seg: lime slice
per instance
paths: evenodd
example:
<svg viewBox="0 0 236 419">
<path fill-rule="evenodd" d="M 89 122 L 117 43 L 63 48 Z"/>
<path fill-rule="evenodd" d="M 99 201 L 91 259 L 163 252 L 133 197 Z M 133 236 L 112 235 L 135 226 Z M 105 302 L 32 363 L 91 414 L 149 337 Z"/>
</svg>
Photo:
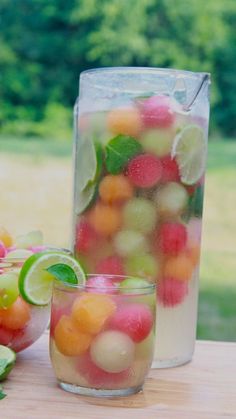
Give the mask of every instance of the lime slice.
<svg viewBox="0 0 236 419">
<path fill-rule="evenodd" d="M 2 345 L 0 345 L 0 381 L 3 381 L 8 375 L 12 369 L 15 363 L 16 359 L 16 355 L 14 351 L 7 347 Z"/>
<path fill-rule="evenodd" d="M 77 278 L 77 283 L 84 284 L 86 280 L 85 274 L 77 260 L 65 253 L 46 251 L 47 252 L 42 252 L 32 255 L 24 264 L 21 270 L 19 278 L 19 287 L 20 293 L 24 300 L 31 304 L 40 306 L 47 305 L 50 301 L 52 294 L 52 288 L 54 279 L 55 279 L 53 275 L 46 270 L 53 265 L 60 264 L 65 264 L 71 267 L 75 273 Z"/>
<path fill-rule="evenodd" d="M 171 155 L 173 159 L 175 157 L 178 164 L 181 178 L 182 182 L 187 185 L 191 185 L 195 183 L 200 179 L 204 172 L 205 168 L 207 152 L 207 141 L 206 136 L 202 128 L 197 125 L 188 125 L 175 137 Z"/>
<path fill-rule="evenodd" d="M 75 182 L 76 186 L 75 203 L 76 209 L 76 213 L 79 214 L 86 210 L 90 203 L 96 195 L 96 183 L 101 173 L 103 164 L 103 152 L 101 144 L 95 143 L 91 140 L 87 138 L 82 141 L 77 152 L 77 158 L 76 167 L 77 169 Z"/>
</svg>

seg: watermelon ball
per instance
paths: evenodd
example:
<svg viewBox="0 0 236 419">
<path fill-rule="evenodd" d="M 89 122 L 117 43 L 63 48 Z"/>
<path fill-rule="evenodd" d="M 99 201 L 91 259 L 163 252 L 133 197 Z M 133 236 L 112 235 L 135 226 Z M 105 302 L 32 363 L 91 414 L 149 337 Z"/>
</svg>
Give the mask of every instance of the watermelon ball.
<svg viewBox="0 0 236 419">
<path fill-rule="evenodd" d="M 100 275 L 96 275 L 98 276 L 93 276 L 89 278 L 86 282 L 86 291 L 89 292 L 93 292 L 99 294 L 106 294 L 106 293 L 110 294 L 114 294 L 118 292 L 113 281 L 111 277 L 107 277 Z"/>
<path fill-rule="evenodd" d="M 115 330 L 108 330 L 104 332 L 99 334 L 93 341 L 91 345 L 90 352 L 91 358 L 95 365 L 105 371 L 109 373 L 118 373 L 127 370 L 132 364 L 134 359 L 135 347 L 133 342 L 128 335 Z"/>
<path fill-rule="evenodd" d="M 188 293 L 188 283 L 184 281 L 180 281 L 174 278 L 170 277 L 166 277 L 158 284 L 157 295 L 160 303 L 164 306 L 168 307 L 172 307 L 177 305 L 181 303 L 187 295 Z"/>
<path fill-rule="evenodd" d="M 120 256 L 128 256 L 134 254 L 138 252 L 146 252 L 148 249 L 148 244 L 146 238 L 140 233 L 136 231 L 130 230 L 123 230 L 116 234 L 116 235 L 114 239 L 114 245 L 117 252 Z"/>
<path fill-rule="evenodd" d="M 177 223 L 171 222 L 167 222 L 162 224 L 159 230 L 158 237 L 159 235 L 159 245 L 160 249 L 163 253 L 168 255 L 169 254 L 176 255 L 180 253 L 185 248 L 187 240 L 187 232 L 186 228 L 183 224 L 176 222 Z"/>
<path fill-rule="evenodd" d="M 81 220 L 79 224 L 77 224 L 76 229 L 76 241 L 75 246 L 77 254 L 78 253 L 86 253 L 91 250 L 96 246 L 97 240 L 98 238 L 96 233 L 92 226 L 85 220 Z"/>
<path fill-rule="evenodd" d="M 154 197 L 157 207 L 159 214 L 165 216 L 173 216 L 181 214 L 187 206 L 188 202 L 188 194 L 185 188 L 181 185 L 175 182 L 169 182 L 162 187 L 156 192 L 156 196 Z"/>
<path fill-rule="evenodd" d="M 155 155 L 159 157 L 161 157 L 165 156 L 170 153 L 172 146 L 173 140 L 176 132 L 171 129 L 162 129 L 158 128 L 160 129 L 151 129 L 147 131 L 144 132 L 141 139 L 141 143 L 143 147 L 144 150 L 149 153 L 153 153 Z"/>
<path fill-rule="evenodd" d="M 180 179 L 179 169 L 175 159 L 173 157 L 172 159 L 170 155 L 168 155 L 161 158 L 162 170 L 162 176 L 161 181 L 162 183 L 173 182 L 178 182 Z"/>
<path fill-rule="evenodd" d="M 153 96 L 149 98 L 143 102 L 142 113 L 142 119 L 145 126 L 150 128 L 154 127 L 167 128 L 171 126 L 175 120 L 175 116 L 173 111 L 171 108 L 171 102 L 169 97 L 162 95 L 157 96 Z"/>
<path fill-rule="evenodd" d="M 142 232 L 143 233 L 148 233 L 153 230 L 155 226 L 157 218 L 157 213 L 156 208 L 151 201 L 144 198 L 139 197 L 131 200 L 124 206 L 123 213 L 123 220 L 124 226 L 130 229 Z"/>
<path fill-rule="evenodd" d="M 7 252 L 6 248 L 3 242 L 4 241 L 0 241 L 0 258 L 4 258 Z"/>
<path fill-rule="evenodd" d="M 149 307 L 145 304 L 135 303 L 130 303 L 132 304 L 123 305 L 118 308 L 116 312 L 111 319 L 109 324 L 112 329 L 118 330 L 126 334 L 136 343 L 140 342 L 146 338 L 149 334 L 152 328 L 153 324 L 153 316 L 151 311 Z"/>
<path fill-rule="evenodd" d="M 115 255 L 111 256 L 109 256 L 99 261 L 96 266 L 96 272 L 100 274 L 117 275 L 124 275 L 123 261 L 122 260 L 119 256 Z"/>
<path fill-rule="evenodd" d="M 92 360 L 89 352 L 79 357 L 78 356 L 78 360 L 76 364 L 76 368 L 79 373 L 88 381 L 90 385 L 99 388 L 107 388 L 109 385 L 109 388 L 115 388 L 126 381 L 130 376 L 132 372 L 129 368 L 125 370 L 117 373 L 110 373 L 105 371 L 97 366 Z"/>
<path fill-rule="evenodd" d="M 141 277 L 153 279 L 157 277 L 159 273 L 160 268 L 159 265 L 159 261 L 151 255 L 149 254 L 143 253 L 139 253 L 137 254 L 131 255 L 127 260 L 125 264 L 125 270 L 128 275 L 133 275 Z"/>
<path fill-rule="evenodd" d="M 127 167 L 126 174 L 132 184 L 137 187 L 144 188 L 150 188 L 157 184 L 160 180 L 162 175 L 162 166 L 159 158 L 151 154 L 142 154 L 135 157 L 129 162 Z"/>
<path fill-rule="evenodd" d="M 2 326 L 0 326 L 0 345 L 2 345 L 6 346 L 10 345 L 13 339 L 14 331 L 9 329 Z"/>
</svg>

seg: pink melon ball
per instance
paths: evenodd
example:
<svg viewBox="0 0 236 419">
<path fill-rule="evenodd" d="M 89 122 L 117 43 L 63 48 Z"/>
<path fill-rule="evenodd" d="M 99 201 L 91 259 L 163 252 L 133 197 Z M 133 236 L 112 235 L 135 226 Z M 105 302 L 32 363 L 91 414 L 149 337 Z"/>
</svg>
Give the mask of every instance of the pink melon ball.
<svg viewBox="0 0 236 419">
<path fill-rule="evenodd" d="M 162 167 L 161 162 L 159 158 L 151 154 L 142 154 L 135 157 L 129 162 L 126 173 L 130 181 L 134 186 L 142 188 L 149 188 L 157 184 L 160 180 L 162 176 Z"/>
<path fill-rule="evenodd" d="M 161 182 L 163 183 L 176 181 L 177 183 L 180 179 L 179 169 L 176 160 L 169 155 L 168 155 L 161 158 L 162 169 L 162 173 Z"/>
<path fill-rule="evenodd" d="M 107 277 L 100 275 L 96 276 L 94 276 L 89 278 L 86 282 L 86 290 L 87 292 L 103 294 L 116 294 L 118 291 L 117 287 L 112 278 L 113 277 Z"/>
<path fill-rule="evenodd" d="M 79 253 L 86 253 L 95 247 L 97 242 L 97 234 L 91 225 L 85 220 L 81 220 L 79 224 L 76 227 L 76 251 Z"/>
<path fill-rule="evenodd" d="M 150 332 L 153 325 L 153 317 L 152 313 L 150 309 L 147 305 L 143 304 L 136 303 L 132 303 L 126 305 L 120 306 L 112 318 L 109 324 L 109 328 L 117 330 L 127 334 L 133 341 L 137 343 L 140 342 L 146 338 Z"/>
<path fill-rule="evenodd" d="M 35 246 L 29 247 L 29 251 L 30 249 L 33 253 L 37 253 L 45 251 L 47 248 L 47 246 L 43 245 L 39 245 L 41 246 Z"/>
<path fill-rule="evenodd" d="M 93 362 L 91 358 L 90 353 L 86 353 L 85 355 L 78 357 L 77 363 L 76 367 L 78 372 L 87 380 L 90 385 L 99 388 L 113 388 L 120 387 L 121 384 L 127 380 L 132 373 L 131 369 L 127 369 L 121 372 L 117 373 L 110 373 L 105 371 L 99 367 Z"/>
<path fill-rule="evenodd" d="M 188 293 L 188 285 L 187 281 L 180 281 L 173 278 L 164 278 L 159 284 L 157 289 L 157 293 L 160 303 L 164 306 L 168 307 L 172 307 L 177 305 L 181 303 L 187 295 Z"/>
<path fill-rule="evenodd" d="M 171 108 L 171 103 L 170 98 L 162 95 L 158 96 L 153 96 L 144 101 L 142 109 L 142 119 L 145 126 L 149 128 L 153 128 L 157 127 L 162 128 L 168 128 L 173 124 L 175 117 L 173 110 Z"/>
<path fill-rule="evenodd" d="M 5 246 L 3 242 L 1 240 L 0 242 L 0 258 L 4 258 L 6 255 L 7 251 Z"/>
<path fill-rule="evenodd" d="M 100 274 L 117 275 L 124 275 L 123 261 L 122 260 L 119 256 L 115 255 L 111 256 L 109 256 L 99 261 L 96 266 L 96 272 Z"/>
<path fill-rule="evenodd" d="M 187 232 L 186 228 L 183 224 L 176 222 L 167 222 L 162 224 L 159 230 L 159 246 L 162 252 L 167 255 L 167 254 L 176 255 L 183 251 L 186 246 L 187 240 Z"/>
</svg>

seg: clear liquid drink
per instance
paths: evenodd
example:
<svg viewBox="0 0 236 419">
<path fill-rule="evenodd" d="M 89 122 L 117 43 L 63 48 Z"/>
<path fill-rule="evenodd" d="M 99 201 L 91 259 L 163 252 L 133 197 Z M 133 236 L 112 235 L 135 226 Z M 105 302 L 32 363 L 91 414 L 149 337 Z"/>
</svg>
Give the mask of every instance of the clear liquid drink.
<svg viewBox="0 0 236 419">
<path fill-rule="evenodd" d="M 209 75 L 205 73 L 196 73 L 174 70 L 143 68 L 110 68 L 87 71 L 81 74 L 79 98 L 75 106 L 75 171 L 74 194 L 73 248 L 76 256 L 83 264 L 88 273 L 126 275 L 144 277 L 158 284 L 157 289 L 157 330 L 154 366 L 161 367 L 180 365 L 190 360 L 194 350 L 196 327 L 202 210 L 205 166 L 206 162 L 209 110 Z"/>
</svg>

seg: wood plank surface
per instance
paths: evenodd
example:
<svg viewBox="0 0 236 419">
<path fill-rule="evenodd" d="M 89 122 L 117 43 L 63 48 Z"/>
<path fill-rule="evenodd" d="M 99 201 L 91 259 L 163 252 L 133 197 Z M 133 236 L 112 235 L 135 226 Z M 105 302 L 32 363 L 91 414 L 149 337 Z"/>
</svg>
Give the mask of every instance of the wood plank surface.
<svg viewBox="0 0 236 419">
<path fill-rule="evenodd" d="M 193 419 L 197 418 L 210 419 L 236 418 L 236 343 L 197 341 L 193 362 L 181 367 L 161 370 L 151 370 L 143 391 L 136 395 L 115 399 L 100 399 L 69 394 L 58 387 L 50 364 L 48 352 L 48 336 L 46 332 L 38 342 L 18 356 L 17 364 L 3 387 L 8 396 L 0 402 L 0 419 L 71 419 L 75 418 L 86 419 L 172 419 Z"/>
</svg>

